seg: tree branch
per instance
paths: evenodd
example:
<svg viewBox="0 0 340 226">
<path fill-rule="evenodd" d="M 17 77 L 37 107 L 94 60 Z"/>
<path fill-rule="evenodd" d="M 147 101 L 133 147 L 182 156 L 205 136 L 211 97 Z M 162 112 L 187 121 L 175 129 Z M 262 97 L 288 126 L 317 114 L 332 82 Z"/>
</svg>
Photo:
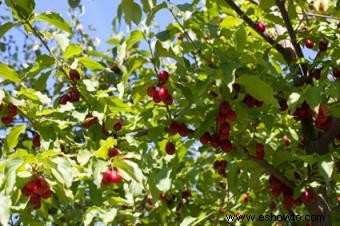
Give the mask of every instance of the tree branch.
<svg viewBox="0 0 340 226">
<path fill-rule="evenodd" d="M 333 125 L 331 129 L 330 129 L 326 132 L 317 140 L 313 142 L 311 142 L 310 147 L 310 149 L 319 154 L 326 154 L 328 151 L 328 147 L 329 145 L 340 132 L 340 119 L 338 118 L 333 120 Z"/>
<path fill-rule="evenodd" d="M 278 7 L 280 11 L 286 27 L 292 43 L 295 49 L 298 58 L 303 59 L 304 57 L 302 50 L 297 40 L 296 34 L 294 29 L 291 23 L 289 18 L 288 13 L 285 7 L 285 0 L 276 0 L 276 4 Z M 306 78 L 308 69 L 307 65 L 303 63 L 304 64 L 301 64 L 303 70 L 303 74 Z"/>
</svg>

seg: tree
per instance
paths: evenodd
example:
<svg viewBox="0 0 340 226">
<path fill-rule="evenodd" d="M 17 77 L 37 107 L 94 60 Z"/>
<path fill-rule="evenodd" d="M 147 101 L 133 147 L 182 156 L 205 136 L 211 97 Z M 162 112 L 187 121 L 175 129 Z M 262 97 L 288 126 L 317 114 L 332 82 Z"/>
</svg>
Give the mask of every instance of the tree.
<svg viewBox="0 0 340 226">
<path fill-rule="evenodd" d="M 122 0 L 113 23 L 114 33 L 118 24 L 126 23 L 131 31 L 123 35 L 113 35 L 108 42 L 112 47 L 109 52 L 100 52 L 82 28 L 75 11 L 81 9 L 80 0 L 68 0 L 73 21 L 69 23 L 55 12 L 34 13 L 34 0 L 5 0 L 5 5 L 11 9 L 13 15 L 0 26 L 2 61 L 0 65 L 1 88 L 0 93 L 0 111 L 2 131 L 0 169 L 0 224 L 74 225 L 102 223 L 117 225 L 222 225 L 228 222 L 226 215 L 251 214 L 282 214 L 319 215 L 318 221 L 302 222 L 308 225 L 334 225 L 339 222 L 340 170 L 339 143 L 340 139 L 339 4 L 334 1 L 286 1 L 282 0 L 248 1 L 218 0 L 195 1 L 177 5 L 169 1 L 142 0 L 140 4 L 132 0 Z M 14 41 L 6 36 L 6 32 L 14 27 L 22 29 L 27 36 L 24 53 L 5 54 Z M 153 19 L 161 12 L 170 13 L 175 21 L 159 32 Z M 249 221 L 246 225 L 265 225 L 259 221 Z M 32 47 L 37 40 L 41 42 L 37 49 Z M 41 23 L 48 23 L 48 29 L 42 29 Z"/>
</svg>

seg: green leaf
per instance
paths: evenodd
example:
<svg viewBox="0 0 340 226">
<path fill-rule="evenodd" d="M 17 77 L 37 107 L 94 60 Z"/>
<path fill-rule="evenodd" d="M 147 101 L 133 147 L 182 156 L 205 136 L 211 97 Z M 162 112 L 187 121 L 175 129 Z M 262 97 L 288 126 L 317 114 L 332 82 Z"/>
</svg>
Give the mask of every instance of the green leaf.
<svg viewBox="0 0 340 226">
<path fill-rule="evenodd" d="M 64 58 L 67 59 L 78 55 L 82 53 L 82 49 L 84 49 L 79 45 L 78 45 L 71 43 L 66 49 L 63 54 Z"/>
<path fill-rule="evenodd" d="M 11 131 L 8 134 L 6 138 L 5 145 L 5 150 L 7 153 L 13 149 L 18 144 L 19 140 L 18 137 L 19 139 L 20 134 L 24 132 L 26 128 L 26 126 L 24 125 L 17 125 L 13 127 L 12 127 Z"/>
<path fill-rule="evenodd" d="M 319 163 L 318 161 L 318 166 L 320 174 L 322 175 L 327 183 L 330 181 L 334 168 L 334 161 L 330 156 L 321 157 L 323 158 Z"/>
<path fill-rule="evenodd" d="M 35 7 L 35 3 L 34 0 L 6 0 L 6 4 L 10 7 L 11 7 L 13 14 L 14 17 L 19 19 L 20 18 L 25 20 L 29 20 L 33 16 L 33 12 Z"/>
<path fill-rule="evenodd" d="M 141 172 L 142 171 L 138 172 L 139 168 L 133 167 L 132 161 L 127 160 L 123 160 L 120 158 L 114 158 L 113 161 L 113 166 L 118 168 L 120 173 L 122 174 L 122 177 L 128 180 L 131 178 L 137 182 L 141 182 L 141 178 L 143 178 L 140 176 Z"/>
<path fill-rule="evenodd" d="M 3 225 L 8 225 L 8 224 L 10 217 L 11 213 L 10 208 L 12 204 L 12 202 L 10 196 L 6 196 L 2 193 L 0 193 L 0 204 L 1 202 L 0 209 L 0 224 Z"/>
<path fill-rule="evenodd" d="M 10 80 L 10 81 L 18 83 L 22 81 L 21 80 L 16 72 L 16 71 L 4 64 L 0 63 L 0 77 L 4 78 L 5 79 Z"/>
<path fill-rule="evenodd" d="M 64 183 L 66 187 L 71 187 L 74 175 L 72 168 L 72 167 L 71 163 L 67 160 L 59 157 L 56 158 L 52 161 L 57 164 L 57 169 L 60 174 L 63 178 Z"/>
<path fill-rule="evenodd" d="M 312 86 L 314 87 L 310 87 L 310 89 L 308 89 L 306 93 L 305 98 L 307 102 L 310 106 L 312 108 L 314 108 L 320 104 L 322 100 L 322 95 L 319 95 L 322 93 L 323 89 L 321 86 Z"/>
<path fill-rule="evenodd" d="M 132 31 L 130 35 L 127 39 L 126 41 L 127 47 L 125 48 L 129 49 L 136 43 L 142 39 L 144 38 L 143 32 L 139 30 L 135 30 L 133 31 Z"/>
<path fill-rule="evenodd" d="M 241 23 L 243 21 L 240 19 L 235 17 L 229 16 L 228 16 L 222 21 L 223 22 L 219 24 L 221 25 L 219 25 L 221 29 L 226 28 L 230 28 L 235 26 Z"/>
<path fill-rule="evenodd" d="M 57 13 L 48 11 L 37 15 L 36 18 L 36 19 L 47 22 L 48 23 L 66 32 L 71 33 L 72 33 L 72 27 Z"/>
<path fill-rule="evenodd" d="M 170 177 L 172 170 L 173 169 L 165 168 L 159 171 L 156 176 L 156 186 L 158 189 L 164 193 L 165 193 L 170 189 L 171 185 L 171 179 Z"/>
<path fill-rule="evenodd" d="M 105 70 L 105 67 L 99 63 L 87 57 L 80 57 L 82 58 L 78 58 L 79 63 L 83 64 L 84 68 L 85 66 L 86 68 L 94 71 L 99 70 Z"/>
<path fill-rule="evenodd" d="M 10 194 L 13 192 L 13 188 L 15 184 L 16 180 L 16 172 L 19 167 L 23 164 L 23 159 L 21 158 L 16 157 L 14 158 L 9 158 L 6 162 L 6 168 L 5 179 L 7 184 L 6 185 L 6 189 L 5 194 Z"/>
<path fill-rule="evenodd" d="M 16 26 L 19 24 L 17 23 L 8 22 L 0 26 L 0 38 L 9 30 L 15 26 Z"/>
<path fill-rule="evenodd" d="M 77 156 L 77 160 L 80 164 L 81 165 L 85 165 L 89 160 L 92 156 L 92 153 L 86 150 L 82 150 L 84 149 L 80 150 Z"/>
<path fill-rule="evenodd" d="M 242 51 L 243 51 L 246 43 L 247 37 L 247 36 L 246 32 L 244 28 L 242 28 L 238 29 L 235 33 L 235 39 L 237 50 Z"/>
<path fill-rule="evenodd" d="M 237 78 L 237 82 L 244 85 L 247 92 L 255 98 L 268 104 L 276 105 L 277 101 L 274 97 L 274 92 L 271 86 L 266 83 L 260 79 L 256 76 L 243 76 L 238 79 Z"/>
<path fill-rule="evenodd" d="M 112 137 L 108 137 L 106 141 L 103 142 L 98 150 L 94 152 L 94 156 L 105 159 L 107 159 L 108 153 L 109 148 L 116 144 L 116 142 L 114 138 Z"/>
<path fill-rule="evenodd" d="M 68 0 L 68 3 L 71 8 L 75 8 L 79 6 L 81 0 Z"/>
<path fill-rule="evenodd" d="M 132 0 L 122 0 L 121 4 L 119 5 L 118 12 L 119 12 L 118 15 L 120 18 L 123 14 L 127 24 L 129 24 L 132 22 L 136 23 L 134 24 L 139 24 L 140 21 L 142 16 L 142 10 L 140 6 Z"/>
<path fill-rule="evenodd" d="M 337 117 L 340 118 L 340 104 L 333 104 L 335 105 L 331 105 L 330 108 L 329 112 L 331 116 Z"/>
</svg>

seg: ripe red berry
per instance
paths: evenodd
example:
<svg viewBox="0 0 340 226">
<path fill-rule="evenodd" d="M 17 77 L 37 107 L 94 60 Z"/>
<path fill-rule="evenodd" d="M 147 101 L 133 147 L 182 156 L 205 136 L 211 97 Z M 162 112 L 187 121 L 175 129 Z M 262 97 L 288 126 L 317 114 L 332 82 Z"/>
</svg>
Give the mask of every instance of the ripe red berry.
<svg viewBox="0 0 340 226">
<path fill-rule="evenodd" d="M 11 117 L 13 118 L 17 113 L 17 107 L 15 105 L 11 104 L 9 104 L 8 109 L 8 115 L 6 116 Z"/>
<path fill-rule="evenodd" d="M 41 197 L 39 195 L 35 194 L 34 194 L 30 197 L 29 202 L 29 204 L 31 204 L 34 210 L 35 209 L 40 209 L 41 205 Z"/>
<path fill-rule="evenodd" d="M 176 149 L 174 144 L 170 142 L 167 142 L 166 147 L 166 153 L 169 155 L 173 155 L 175 153 Z"/>
<path fill-rule="evenodd" d="M 80 98 L 80 92 L 75 88 L 73 88 L 69 94 L 69 101 L 72 102 L 78 102 Z"/>
<path fill-rule="evenodd" d="M 334 68 L 333 69 L 333 76 L 337 78 L 339 78 L 340 76 L 340 69 Z"/>
<path fill-rule="evenodd" d="M 147 89 L 147 95 L 150 97 L 154 97 L 156 95 L 157 91 L 155 86 L 149 86 Z"/>
<path fill-rule="evenodd" d="M 160 103 L 161 101 L 161 99 L 159 95 L 159 91 L 156 91 L 156 93 L 153 97 L 153 101 L 156 103 Z"/>
<path fill-rule="evenodd" d="M 178 126 L 178 133 L 183 137 L 187 136 L 189 133 L 189 131 L 187 127 L 184 123 L 179 123 Z"/>
<path fill-rule="evenodd" d="M 315 79 L 319 80 L 321 77 L 321 69 L 317 68 L 315 69 L 311 72 L 311 74 Z"/>
<path fill-rule="evenodd" d="M 313 200 L 313 195 L 312 190 L 307 188 L 302 194 L 301 197 L 304 202 L 309 203 Z"/>
<path fill-rule="evenodd" d="M 284 135 L 283 137 L 283 141 L 284 145 L 289 146 L 291 141 L 290 140 L 287 135 Z"/>
<path fill-rule="evenodd" d="M 121 130 L 123 125 L 122 126 L 122 122 L 121 121 L 117 121 L 119 122 L 115 123 L 113 127 L 116 132 L 117 130 L 117 132 Z"/>
<path fill-rule="evenodd" d="M 223 115 L 229 114 L 228 113 L 231 109 L 230 105 L 225 101 L 222 101 L 220 104 L 219 109 L 219 113 Z"/>
<path fill-rule="evenodd" d="M 6 126 L 10 124 L 13 120 L 13 118 L 8 116 L 4 117 L 1 118 L 2 123 Z"/>
<path fill-rule="evenodd" d="M 319 50 L 322 51 L 326 51 L 328 47 L 328 42 L 325 40 L 321 40 L 319 43 Z"/>
<path fill-rule="evenodd" d="M 40 135 L 39 134 L 35 134 L 33 137 L 32 143 L 33 141 L 33 145 L 35 148 L 39 148 L 41 145 L 40 139 Z"/>
<path fill-rule="evenodd" d="M 290 195 L 284 195 L 284 205 L 286 209 L 290 209 L 292 208 L 294 204 L 294 200 L 292 196 Z"/>
<path fill-rule="evenodd" d="M 114 183 L 119 183 L 121 180 L 121 176 L 120 176 L 118 171 L 115 169 L 112 170 L 111 182 Z"/>
<path fill-rule="evenodd" d="M 314 10 L 314 5 L 311 3 L 309 3 L 308 6 L 310 10 Z"/>
<path fill-rule="evenodd" d="M 169 95 L 168 89 L 164 86 L 163 86 L 159 89 L 158 94 L 159 98 L 163 101 L 166 100 L 166 99 Z"/>
<path fill-rule="evenodd" d="M 169 95 L 165 98 L 166 99 L 162 101 L 167 105 L 172 105 L 173 103 L 173 99 L 171 95 Z"/>
<path fill-rule="evenodd" d="M 312 49 L 314 47 L 314 43 L 313 40 L 309 39 L 308 38 L 305 42 L 305 46 L 310 49 Z"/>
<path fill-rule="evenodd" d="M 264 158 L 264 153 L 265 155 L 264 149 L 264 145 L 259 143 L 256 143 L 256 157 L 261 160 Z"/>
<path fill-rule="evenodd" d="M 319 11 L 323 12 L 325 9 L 324 5 L 321 3 L 320 3 L 319 7 Z"/>
<path fill-rule="evenodd" d="M 69 73 L 70 79 L 74 82 L 78 81 L 80 79 L 80 75 L 78 71 L 75 69 L 70 69 Z"/>
<path fill-rule="evenodd" d="M 262 33 L 265 31 L 266 27 L 265 23 L 261 22 L 260 21 L 257 25 L 257 31 L 261 32 Z"/>
<path fill-rule="evenodd" d="M 204 144 L 208 144 L 211 140 L 211 136 L 209 132 L 205 132 L 200 138 L 200 142 L 204 145 Z"/>
<path fill-rule="evenodd" d="M 114 147 L 111 147 L 108 152 L 108 157 L 111 158 L 118 156 L 120 154 L 118 148 Z"/>
<path fill-rule="evenodd" d="M 219 143 L 219 139 L 215 134 L 213 137 L 212 135 L 211 142 L 211 146 L 214 148 L 218 148 L 220 144 Z"/>
<path fill-rule="evenodd" d="M 179 123 L 178 123 L 174 121 L 174 122 L 171 123 L 168 129 L 168 132 L 173 135 L 177 133 L 179 128 Z"/>
<path fill-rule="evenodd" d="M 160 71 L 158 75 L 158 80 L 162 83 L 166 83 L 169 77 L 169 73 L 168 72 L 163 70 L 164 71 Z"/>
<path fill-rule="evenodd" d="M 243 204 L 246 204 L 249 200 L 248 195 L 247 194 L 243 194 L 242 196 L 242 200 Z"/>
<path fill-rule="evenodd" d="M 98 123 L 98 118 L 94 116 L 90 113 L 88 113 L 85 117 L 85 119 L 83 123 L 83 127 L 88 128 L 93 125 Z"/>
<path fill-rule="evenodd" d="M 227 115 L 226 117 L 229 122 L 235 122 L 237 119 L 237 115 L 235 111 L 231 110 L 230 110 Z"/>
<path fill-rule="evenodd" d="M 119 183 L 121 180 L 121 176 L 120 176 L 118 171 L 115 169 L 109 168 L 108 170 L 104 172 L 102 180 L 102 184 L 105 186 L 107 186 L 111 184 L 112 183 Z"/>
<path fill-rule="evenodd" d="M 69 100 L 70 102 L 70 96 L 68 95 L 63 95 L 59 100 L 59 104 L 62 105 L 66 105 Z"/>
<path fill-rule="evenodd" d="M 232 145 L 230 141 L 228 140 L 226 140 L 221 143 L 221 148 L 223 152 L 227 153 L 232 151 Z"/>
<path fill-rule="evenodd" d="M 186 190 L 182 192 L 182 198 L 185 199 L 189 199 L 187 198 L 191 197 L 191 191 L 190 190 Z"/>
</svg>

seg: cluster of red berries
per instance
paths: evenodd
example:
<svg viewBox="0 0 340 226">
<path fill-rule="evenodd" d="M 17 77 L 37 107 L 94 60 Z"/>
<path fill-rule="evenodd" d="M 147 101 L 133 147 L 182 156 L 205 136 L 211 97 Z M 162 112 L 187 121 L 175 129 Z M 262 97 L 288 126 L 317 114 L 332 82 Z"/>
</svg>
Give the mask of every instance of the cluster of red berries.
<svg viewBox="0 0 340 226">
<path fill-rule="evenodd" d="M 30 196 L 29 204 L 31 204 L 34 209 L 39 209 L 41 206 L 41 198 L 46 199 L 52 196 L 52 192 L 47 182 L 43 177 L 36 175 L 34 175 L 30 181 L 25 184 L 25 185 L 21 190 L 23 195 L 26 196 Z"/>
<path fill-rule="evenodd" d="M 36 133 L 37 134 L 34 134 L 32 141 L 33 145 L 35 148 L 39 148 L 41 145 L 40 139 L 40 135 Z"/>
<path fill-rule="evenodd" d="M 17 113 L 17 107 L 15 105 L 11 104 L 8 105 L 8 110 L 7 115 L 1 118 L 2 123 L 6 126 L 12 122 L 15 117 Z M 1 113 L 3 107 L 1 104 L 0 107 L 0 111 Z"/>
<path fill-rule="evenodd" d="M 248 94 L 246 94 L 243 100 L 243 103 L 247 105 L 248 107 L 252 107 L 256 106 L 257 107 L 261 107 L 263 104 L 263 102 L 258 100 L 252 96 Z"/>
<path fill-rule="evenodd" d="M 213 167 L 218 173 L 219 174 L 224 177 L 227 177 L 226 170 L 228 163 L 227 165 L 227 161 L 223 160 L 216 160 L 213 165 Z"/>
<path fill-rule="evenodd" d="M 308 6 L 310 10 L 314 10 L 315 9 L 313 1 L 309 3 L 308 2 Z M 324 11 L 325 9 L 325 8 L 322 2 L 319 4 L 319 11 Z"/>
<path fill-rule="evenodd" d="M 294 199 L 293 196 L 293 191 L 289 188 L 283 184 L 282 184 L 280 180 L 279 180 L 275 177 L 271 175 L 269 179 L 269 181 L 271 188 L 272 195 L 275 197 L 279 197 L 282 193 L 284 197 L 283 203 L 284 205 L 287 209 L 291 209 L 293 206 L 294 205 L 299 205 L 301 204 L 301 200 L 299 199 Z"/>
<path fill-rule="evenodd" d="M 160 71 L 158 75 L 158 79 L 159 83 L 157 87 L 155 86 L 149 86 L 147 89 L 147 94 L 148 96 L 153 98 L 153 100 L 155 103 L 159 103 L 162 101 L 167 105 L 171 105 L 173 102 L 173 98 L 171 94 L 169 92 L 165 84 L 168 80 L 169 76 L 169 73 L 168 72 L 163 70 L 164 71 Z"/>
<path fill-rule="evenodd" d="M 318 44 L 319 49 L 321 52 L 326 51 L 328 47 L 328 43 L 327 41 L 322 39 L 322 40 L 319 41 L 319 46 Z M 305 46 L 310 49 L 314 49 L 313 48 L 315 44 L 313 40 L 311 39 L 306 39 L 305 42 Z"/>
<path fill-rule="evenodd" d="M 78 80 L 80 79 L 80 75 L 78 71 L 75 69 L 70 69 L 69 74 L 69 76 L 72 82 L 73 82 L 73 86 L 71 91 L 67 94 L 63 95 L 59 100 L 59 104 L 64 105 L 68 103 L 66 102 L 78 102 L 80 99 L 80 93 L 75 85 Z"/>
<path fill-rule="evenodd" d="M 105 186 L 109 186 L 111 184 L 115 184 L 120 182 L 121 181 L 121 177 L 117 169 L 115 168 L 111 168 L 111 166 L 108 170 L 103 173 L 102 184 Z"/>
<path fill-rule="evenodd" d="M 205 132 L 200 138 L 200 142 L 204 145 L 210 143 L 211 146 L 216 149 L 220 147 L 222 151 L 227 153 L 228 152 L 232 151 L 232 144 L 229 139 L 230 126 L 229 122 L 231 123 L 236 121 L 237 119 L 237 115 L 236 113 L 226 101 L 222 101 L 220 104 L 219 108 L 219 112 L 216 118 L 216 122 L 218 130 L 217 134 L 212 135 L 211 136 L 209 132 Z"/>
<path fill-rule="evenodd" d="M 302 120 L 307 120 L 313 117 L 314 113 L 305 100 L 300 107 L 296 108 L 295 113 L 294 111 L 293 115 L 296 120 L 304 121 Z"/>
<path fill-rule="evenodd" d="M 189 130 L 185 124 L 186 123 L 182 123 L 174 121 L 173 121 L 167 129 L 167 130 L 171 135 L 180 134 L 180 136 L 184 137 L 188 136 L 189 132 Z M 176 149 L 175 145 L 171 142 L 167 142 L 165 149 L 167 154 L 169 155 L 173 155 L 176 151 Z"/>
</svg>

